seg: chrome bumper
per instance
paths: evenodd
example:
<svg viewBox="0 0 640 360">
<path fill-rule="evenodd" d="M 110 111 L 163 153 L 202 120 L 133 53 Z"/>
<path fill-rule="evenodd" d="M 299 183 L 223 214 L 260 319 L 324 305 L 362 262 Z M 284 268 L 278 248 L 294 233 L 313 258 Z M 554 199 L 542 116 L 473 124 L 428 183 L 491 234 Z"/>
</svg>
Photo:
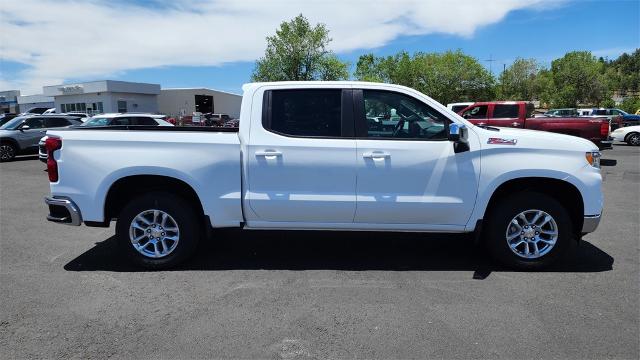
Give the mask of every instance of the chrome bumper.
<svg viewBox="0 0 640 360">
<path fill-rule="evenodd" d="M 63 224 L 77 226 L 81 225 L 82 219 L 80 211 L 72 200 L 65 198 L 61 198 L 45 197 L 44 201 L 49 208 L 49 213 L 46 220 Z"/>
<path fill-rule="evenodd" d="M 590 233 L 595 231 L 599 224 L 601 217 L 601 213 L 600 215 L 596 215 L 584 216 L 584 220 L 583 224 L 582 233 Z"/>
</svg>

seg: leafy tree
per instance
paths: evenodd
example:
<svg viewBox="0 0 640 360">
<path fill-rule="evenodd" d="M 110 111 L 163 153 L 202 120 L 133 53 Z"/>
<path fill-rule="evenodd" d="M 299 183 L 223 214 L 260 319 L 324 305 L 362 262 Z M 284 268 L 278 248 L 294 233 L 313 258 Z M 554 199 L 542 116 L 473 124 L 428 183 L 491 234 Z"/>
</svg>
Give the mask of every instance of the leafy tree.
<svg viewBox="0 0 640 360">
<path fill-rule="evenodd" d="M 290 21 L 281 23 L 275 35 L 267 37 L 267 45 L 265 56 L 257 61 L 252 77 L 252 81 L 325 80 L 340 80 L 349 78 L 348 64 L 339 60 L 327 47 L 331 40 L 329 33 L 324 24 L 316 24 L 313 28 L 303 15 L 299 15 Z"/>
<path fill-rule="evenodd" d="M 557 107 L 576 107 L 578 103 L 589 104 L 598 104 L 608 95 L 606 83 L 603 75 L 603 64 L 596 59 L 589 51 L 574 51 L 566 54 L 561 58 L 553 61 L 551 67 L 554 84 L 557 92 L 553 99 L 553 105 Z"/>
<path fill-rule="evenodd" d="M 628 113 L 633 114 L 637 111 L 640 110 L 640 97 L 629 97 L 624 99 L 622 103 L 620 105 L 620 109 L 621 109 Z"/>
<path fill-rule="evenodd" d="M 403 85 L 416 89 L 430 96 L 443 104 L 460 101 L 479 101 L 492 99 L 494 95 L 494 80 L 490 73 L 474 58 L 465 54 L 458 50 L 441 53 L 416 53 L 412 56 L 403 51 L 393 56 L 379 57 L 369 54 L 360 56 L 353 76 L 359 80 L 368 81 L 385 82 Z"/>
<path fill-rule="evenodd" d="M 499 95 L 498 97 L 504 100 L 528 100 L 539 99 L 540 95 L 537 88 L 536 79 L 541 68 L 535 59 L 527 59 L 517 58 L 512 65 L 507 68 L 499 77 L 500 85 L 498 89 Z"/>
</svg>

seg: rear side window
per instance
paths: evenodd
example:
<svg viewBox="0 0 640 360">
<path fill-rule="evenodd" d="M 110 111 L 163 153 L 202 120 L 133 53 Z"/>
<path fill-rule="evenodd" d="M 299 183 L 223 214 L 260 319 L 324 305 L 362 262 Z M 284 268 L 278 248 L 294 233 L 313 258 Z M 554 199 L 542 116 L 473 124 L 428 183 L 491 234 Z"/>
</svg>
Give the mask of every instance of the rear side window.
<svg viewBox="0 0 640 360">
<path fill-rule="evenodd" d="M 517 118 L 518 116 L 519 104 L 496 104 L 494 107 L 493 118 Z"/>
<path fill-rule="evenodd" d="M 28 126 L 32 129 L 43 128 L 45 127 L 44 122 L 44 118 L 30 118 L 25 121 L 24 125 Z"/>
<path fill-rule="evenodd" d="M 151 118 L 147 117 L 135 117 L 131 118 L 131 124 L 134 125 L 143 125 L 150 126 L 159 125 L 156 121 Z"/>
<path fill-rule="evenodd" d="M 46 119 L 45 120 L 45 126 L 48 128 L 63 127 L 67 126 L 71 124 L 68 119 L 62 118 L 48 118 Z"/>
<path fill-rule="evenodd" d="M 287 135 L 313 137 L 341 137 L 341 103 L 342 93 L 340 89 L 332 90 L 298 89 L 296 90 L 272 90 L 270 94 L 270 109 L 263 124 L 267 130 Z"/>
</svg>

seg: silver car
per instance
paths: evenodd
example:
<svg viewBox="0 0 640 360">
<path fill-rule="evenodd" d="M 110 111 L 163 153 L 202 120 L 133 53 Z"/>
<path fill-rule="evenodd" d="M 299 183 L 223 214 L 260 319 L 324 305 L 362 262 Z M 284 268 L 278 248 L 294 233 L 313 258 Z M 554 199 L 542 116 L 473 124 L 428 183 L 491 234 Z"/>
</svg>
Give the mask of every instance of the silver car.
<svg viewBox="0 0 640 360">
<path fill-rule="evenodd" d="M 35 153 L 38 149 L 38 144 L 40 140 L 45 134 L 48 129 L 65 127 L 83 124 L 76 116 L 56 115 L 27 115 L 17 117 L 0 126 L 0 161 L 10 161 L 17 155 L 27 153 Z"/>
</svg>

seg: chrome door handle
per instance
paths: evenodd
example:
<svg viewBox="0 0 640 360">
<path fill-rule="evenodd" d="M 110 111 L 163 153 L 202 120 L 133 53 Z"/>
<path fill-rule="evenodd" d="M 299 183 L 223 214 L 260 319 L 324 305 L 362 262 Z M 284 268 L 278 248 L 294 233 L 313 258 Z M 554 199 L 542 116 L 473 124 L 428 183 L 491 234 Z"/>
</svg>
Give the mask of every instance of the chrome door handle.
<svg viewBox="0 0 640 360">
<path fill-rule="evenodd" d="M 391 157 L 392 156 L 388 153 L 384 152 L 366 152 L 368 153 L 363 153 L 363 158 L 368 159 L 378 160 L 387 159 Z"/>
<path fill-rule="evenodd" d="M 521 124 L 517 122 L 513 122 L 512 125 L 513 127 L 517 127 L 521 125 Z"/>
<path fill-rule="evenodd" d="M 487 124 L 484 122 L 480 122 L 476 124 L 480 126 L 482 126 Z"/>
<path fill-rule="evenodd" d="M 279 151 L 269 150 L 265 150 L 263 151 L 256 151 L 255 154 L 256 156 L 260 156 L 268 158 L 273 158 L 282 156 L 282 153 Z"/>
</svg>

